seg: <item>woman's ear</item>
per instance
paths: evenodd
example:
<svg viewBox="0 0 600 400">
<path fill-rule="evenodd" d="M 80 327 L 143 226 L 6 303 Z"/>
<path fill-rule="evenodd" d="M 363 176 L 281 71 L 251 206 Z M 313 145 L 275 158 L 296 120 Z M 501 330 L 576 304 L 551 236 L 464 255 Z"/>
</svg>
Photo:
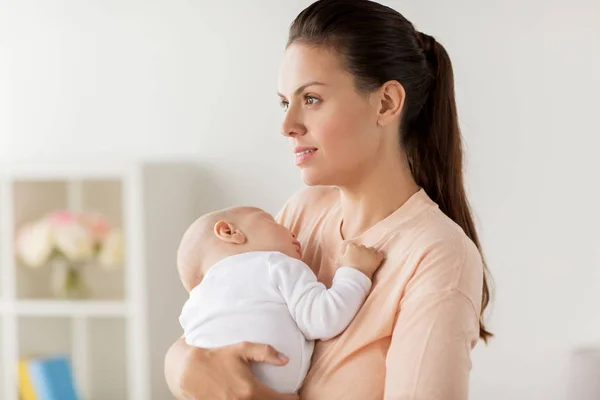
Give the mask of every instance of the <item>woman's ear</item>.
<svg viewBox="0 0 600 400">
<path fill-rule="evenodd" d="M 403 86 L 397 81 L 393 80 L 387 82 L 382 85 L 378 92 L 378 125 L 383 126 L 387 125 L 393 121 L 395 121 L 401 112 L 405 101 L 406 94 Z"/>
<path fill-rule="evenodd" d="M 241 230 L 240 230 L 232 224 L 226 221 L 218 221 L 214 227 L 214 233 L 218 239 L 228 243 L 235 244 L 244 244 L 246 241 L 246 237 Z"/>
</svg>

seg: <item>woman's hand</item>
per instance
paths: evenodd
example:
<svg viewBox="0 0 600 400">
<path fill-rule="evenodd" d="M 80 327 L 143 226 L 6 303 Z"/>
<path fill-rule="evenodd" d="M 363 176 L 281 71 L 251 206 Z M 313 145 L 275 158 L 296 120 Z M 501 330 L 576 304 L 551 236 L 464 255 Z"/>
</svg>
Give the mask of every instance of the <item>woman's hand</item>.
<svg viewBox="0 0 600 400">
<path fill-rule="evenodd" d="M 250 369 L 250 362 L 263 362 L 280 366 L 287 364 L 287 359 L 270 346 L 246 342 L 224 347 L 212 349 L 205 349 L 188 346 L 183 339 L 179 339 L 169 350 L 165 359 L 165 373 L 168 385 L 173 395 L 179 400 L 297 400 L 298 396 L 291 394 L 281 394 L 258 382 L 253 375 Z"/>
</svg>

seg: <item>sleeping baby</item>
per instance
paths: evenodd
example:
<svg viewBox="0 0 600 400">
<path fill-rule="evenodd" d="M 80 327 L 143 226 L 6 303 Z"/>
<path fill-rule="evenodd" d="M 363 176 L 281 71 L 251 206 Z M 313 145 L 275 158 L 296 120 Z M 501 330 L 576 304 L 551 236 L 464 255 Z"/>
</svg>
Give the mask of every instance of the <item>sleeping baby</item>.
<svg viewBox="0 0 600 400">
<path fill-rule="evenodd" d="M 207 214 L 196 220 L 185 232 L 178 249 L 177 260 L 179 275 L 189 295 L 179 318 L 187 345 L 212 348 L 243 342 L 268 343 L 290 360 L 283 366 L 275 366 L 262 363 L 252 363 L 252 371 L 259 381 L 282 393 L 294 393 L 298 391 L 309 368 L 315 340 L 329 340 L 344 331 L 359 310 L 371 288 L 371 278 L 383 260 L 383 255 L 376 250 L 351 243 L 343 249 L 338 267 L 330 289 L 320 283 L 311 268 L 301 260 L 301 245 L 289 230 L 276 222 L 271 215 L 260 209 L 248 207 L 236 207 Z"/>
</svg>

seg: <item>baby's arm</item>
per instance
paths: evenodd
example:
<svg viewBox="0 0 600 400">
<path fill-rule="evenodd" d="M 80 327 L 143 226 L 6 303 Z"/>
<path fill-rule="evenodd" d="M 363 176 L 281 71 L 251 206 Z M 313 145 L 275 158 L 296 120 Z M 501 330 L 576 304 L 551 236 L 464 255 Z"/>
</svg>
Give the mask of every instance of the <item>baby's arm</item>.
<svg viewBox="0 0 600 400">
<path fill-rule="evenodd" d="M 291 315 L 305 336 L 309 340 L 327 340 L 336 336 L 344 331 L 359 310 L 371 288 L 371 281 L 369 277 L 355 268 L 344 266 L 337 270 L 330 289 L 318 281 L 310 267 L 301 261 L 291 258 L 279 253 L 274 253 L 270 259 L 270 276 L 272 284 L 279 290 L 286 302 Z"/>
</svg>

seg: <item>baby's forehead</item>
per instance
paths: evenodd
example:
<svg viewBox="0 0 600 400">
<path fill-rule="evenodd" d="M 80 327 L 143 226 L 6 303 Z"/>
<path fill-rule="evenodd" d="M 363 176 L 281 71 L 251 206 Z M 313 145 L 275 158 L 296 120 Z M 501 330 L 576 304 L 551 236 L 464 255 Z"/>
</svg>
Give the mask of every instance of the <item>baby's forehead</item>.
<svg viewBox="0 0 600 400">
<path fill-rule="evenodd" d="M 237 206 L 229 209 L 232 212 L 262 212 L 262 209 L 258 208 L 259 207 L 247 206 Z"/>
<path fill-rule="evenodd" d="M 246 206 L 242 206 L 238 207 L 234 207 L 227 211 L 233 214 L 240 215 L 261 214 L 270 215 L 270 214 L 260 208 L 256 207 Z"/>
</svg>

